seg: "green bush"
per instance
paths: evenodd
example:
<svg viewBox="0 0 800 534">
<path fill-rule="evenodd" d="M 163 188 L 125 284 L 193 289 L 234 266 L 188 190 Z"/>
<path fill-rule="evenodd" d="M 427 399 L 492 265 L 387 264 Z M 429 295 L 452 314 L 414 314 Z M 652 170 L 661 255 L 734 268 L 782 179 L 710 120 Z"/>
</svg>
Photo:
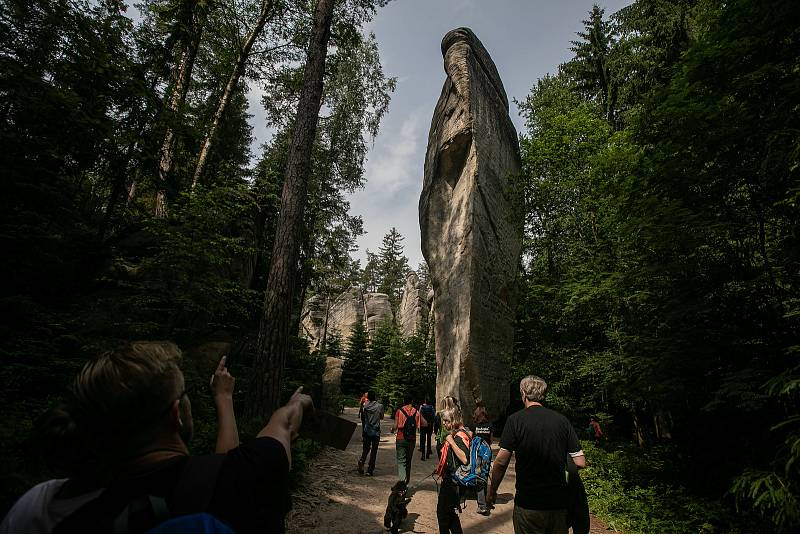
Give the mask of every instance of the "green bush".
<svg viewBox="0 0 800 534">
<path fill-rule="evenodd" d="M 684 487 L 660 481 L 665 462 L 658 460 L 658 454 L 645 454 L 639 449 L 621 449 L 606 451 L 585 440 L 583 444 L 589 466 L 580 473 L 585 486 L 591 513 L 603 520 L 610 527 L 628 534 L 675 533 L 749 533 L 760 532 L 756 525 L 742 525 L 743 519 L 734 517 L 732 511 L 719 502 L 710 501 L 689 493 Z"/>
</svg>

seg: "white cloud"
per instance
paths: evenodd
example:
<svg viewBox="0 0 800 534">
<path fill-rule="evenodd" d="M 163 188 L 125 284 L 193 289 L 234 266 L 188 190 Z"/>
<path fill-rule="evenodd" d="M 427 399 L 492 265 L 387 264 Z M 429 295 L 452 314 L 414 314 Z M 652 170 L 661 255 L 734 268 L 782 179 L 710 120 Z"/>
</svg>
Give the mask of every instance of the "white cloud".
<svg viewBox="0 0 800 534">
<path fill-rule="evenodd" d="M 422 260 L 417 210 L 418 200 L 422 185 L 425 143 L 426 138 L 421 129 L 421 110 L 417 109 L 405 117 L 398 126 L 388 121 L 375 143 L 365 170 L 366 184 L 364 188 L 350 196 L 351 213 L 363 216 L 366 234 L 358 240 L 359 251 L 353 254 L 364 262 L 367 249 L 376 253 L 384 235 L 394 226 L 405 238 L 405 254 L 413 268 Z"/>
<path fill-rule="evenodd" d="M 404 188 L 415 183 L 419 180 L 418 169 L 420 158 L 419 150 L 418 113 L 414 112 L 406 118 L 401 124 L 398 132 L 384 132 L 376 142 L 376 146 L 371 153 L 365 171 L 367 182 L 367 188 L 371 192 L 370 196 L 391 197 Z"/>
</svg>

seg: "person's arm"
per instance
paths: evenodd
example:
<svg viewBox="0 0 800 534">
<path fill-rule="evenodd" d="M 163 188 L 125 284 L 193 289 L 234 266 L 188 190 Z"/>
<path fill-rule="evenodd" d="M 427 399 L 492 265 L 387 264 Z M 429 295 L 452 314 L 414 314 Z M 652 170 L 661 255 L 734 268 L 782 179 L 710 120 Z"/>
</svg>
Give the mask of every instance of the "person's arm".
<svg viewBox="0 0 800 534">
<path fill-rule="evenodd" d="M 457 442 L 452 433 L 447 435 L 446 442 L 450 444 L 450 448 L 454 454 L 461 464 L 465 464 L 468 463 L 468 457 L 461 446 Z"/>
<path fill-rule="evenodd" d="M 287 404 L 275 411 L 266 426 L 259 432 L 258 437 L 270 437 L 280 442 L 284 447 L 291 469 L 291 442 L 297 437 L 302 421 L 304 412 L 309 409 L 313 409 L 313 402 L 310 396 L 302 393 L 303 388 L 301 385 L 292 396 Z"/>
<path fill-rule="evenodd" d="M 398 427 L 398 423 L 399 415 L 400 410 L 396 410 L 394 420 L 391 430 L 392 435 L 393 434 L 397 431 Z"/>
<path fill-rule="evenodd" d="M 568 433 L 567 442 L 568 447 L 567 452 L 572 458 L 577 468 L 582 469 L 586 467 L 585 457 L 576 433 L 573 426 L 565 419 Z"/>
<path fill-rule="evenodd" d="M 494 461 L 490 477 L 491 483 L 487 493 L 486 500 L 488 505 L 493 505 L 495 502 L 497 494 L 497 490 L 504 477 L 511 458 L 512 452 L 501 447 Z"/>
<path fill-rule="evenodd" d="M 229 372 L 226 366 L 226 356 L 223 356 L 210 380 L 210 384 L 217 413 L 217 420 L 218 426 L 215 453 L 225 453 L 234 448 L 239 446 L 239 438 L 232 397 L 235 383 L 235 379 Z"/>
</svg>

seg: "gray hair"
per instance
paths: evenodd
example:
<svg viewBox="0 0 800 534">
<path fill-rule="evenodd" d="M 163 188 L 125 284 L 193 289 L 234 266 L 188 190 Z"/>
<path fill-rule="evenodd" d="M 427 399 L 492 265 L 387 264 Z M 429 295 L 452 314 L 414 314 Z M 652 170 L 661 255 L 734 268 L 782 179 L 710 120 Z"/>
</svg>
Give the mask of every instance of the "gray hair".
<svg viewBox="0 0 800 534">
<path fill-rule="evenodd" d="M 547 392 L 547 384 L 541 377 L 530 375 L 523 378 L 520 382 L 520 393 L 528 402 L 540 402 L 544 400 Z"/>
</svg>

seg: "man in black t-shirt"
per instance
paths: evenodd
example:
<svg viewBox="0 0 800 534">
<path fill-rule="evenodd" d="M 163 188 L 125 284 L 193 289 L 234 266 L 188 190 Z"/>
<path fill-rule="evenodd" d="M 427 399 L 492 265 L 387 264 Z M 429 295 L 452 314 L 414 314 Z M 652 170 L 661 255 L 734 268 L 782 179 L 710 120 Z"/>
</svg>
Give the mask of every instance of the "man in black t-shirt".
<svg viewBox="0 0 800 534">
<path fill-rule="evenodd" d="M 101 456 L 103 464 L 110 469 L 109 483 L 100 495 L 59 523 L 54 532 L 143 532 L 170 518 L 199 514 L 210 514 L 241 534 L 251 532 L 281 533 L 285 531 L 284 518 L 290 507 L 288 479 L 291 462 L 291 442 L 298 434 L 304 412 L 313 408 L 311 398 L 298 389 L 286 405 L 276 410 L 255 440 L 232 448 L 223 454 L 190 456 L 186 445 L 192 432 L 192 414 L 183 376 L 178 365 L 180 354 L 152 344 L 134 343 L 119 350 L 105 354 L 84 366 L 74 385 L 77 425 Z"/>
<path fill-rule="evenodd" d="M 568 530 L 566 515 L 568 497 L 565 473 L 567 455 L 571 456 L 579 469 L 585 467 L 585 458 L 572 424 L 562 415 L 541 405 L 548 387 L 545 381 L 535 376 L 527 376 L 520 383 L 520 392 L 525 409 L 513 414 L 507 419 L 501 439 L 499 452 L 493 466 L 487 504 L 495 503 L 498 488 L 506 472 L 512 453 L 516 455 L 516 490 L 513 520 L 515 534 L 567 534 Z"/>
</svg>

